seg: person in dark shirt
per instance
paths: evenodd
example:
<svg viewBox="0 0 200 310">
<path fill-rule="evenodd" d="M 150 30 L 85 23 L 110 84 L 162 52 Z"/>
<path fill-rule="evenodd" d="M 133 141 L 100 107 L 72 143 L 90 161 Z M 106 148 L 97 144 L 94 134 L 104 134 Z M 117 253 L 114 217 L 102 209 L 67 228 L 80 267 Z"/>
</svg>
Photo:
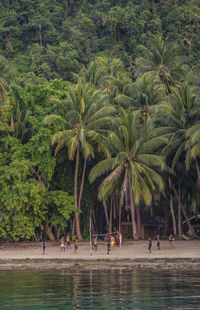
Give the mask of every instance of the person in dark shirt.
<svg viewBox="0 0 200 310">
<path fill-rule="evenodd" d="M 107 254 L 109 255 L 111 248 L 110 238 L 109 240 L 108 238 L 107 245 Z"/>
<path fill-rule="evenodd" d="M 160 249 L 160 234 L 158 232 L 157 237 L 157 247 L 159 251 Z"/>
<path fill-rule="evenodd" d="M 149 240 L 148 247 L 149 253 L 151 253 L 152 243 L 152 241 L 150 237 L 149 236 Z"/>
<path fill-rule="evenodd" d="M 45 250 L 46 246 L 45 245 L 45 241 L 43 241 L 43 256 L 45 254 Z"/>
</svg>

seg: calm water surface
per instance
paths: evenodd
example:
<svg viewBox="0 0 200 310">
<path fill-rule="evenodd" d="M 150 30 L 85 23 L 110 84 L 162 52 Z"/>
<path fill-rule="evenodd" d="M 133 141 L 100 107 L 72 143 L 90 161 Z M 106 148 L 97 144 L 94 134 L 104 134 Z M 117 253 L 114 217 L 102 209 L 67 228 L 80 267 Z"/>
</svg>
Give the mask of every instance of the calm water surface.
<svg viewBox="0 0 200 310">
<path fill-rule="evenodd" d="M 0 309 L 15 309 L 13 310 L 23 309 L 91 309 L 95 310 L 100 309 L 192 309 L 200 309 L 200 270 L 191 272 L 170 270 L 166 271 L 151 271 L 147 270 L 141 271 L 136 271 L 132 269 L 112 269 L 108 270 L 96 270 L 82 271 L 78 270 L 52 271 L 0 271 Z"/>
</svg>

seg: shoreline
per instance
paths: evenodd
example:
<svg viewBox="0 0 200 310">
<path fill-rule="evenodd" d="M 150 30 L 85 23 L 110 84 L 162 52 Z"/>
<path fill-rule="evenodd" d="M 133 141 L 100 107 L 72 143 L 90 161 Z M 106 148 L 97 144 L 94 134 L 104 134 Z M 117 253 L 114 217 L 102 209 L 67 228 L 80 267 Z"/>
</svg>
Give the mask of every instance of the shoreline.
<svg viewBox="0 0 200 310">
<path fill-rule="evenodd" d="M 161 241 L 161 250 L 159 251 L 156 247 L 156 242 L 153 242 L 152 253 L 148 253 L 148 241 L 135 241 L 125 242 L 121 249 L 117 248 L 107 256 L 106 251 L 106 244 L 102 243 L 98 245 L 98 252 L 93 252 L 91 257 L 90 252 L 89 243 L 87 242 L 80 243 L 78 249 L 78 253 L 74 255 L 74 250 L 73 243 L 71 248 L 62 253 L 58 244 L 56 243 L 46 242 L 46 248 L 45 255 L 42 255 L 42 243 L 17 243 L 0 245 L 0 270 L 51 270 L 57 270 L 78 269 L 85 270 L 92 269 L 94 270 L 120 268 L 131 268 L 138 269 L 142 268 L 149 269 L 173 269 L 200 269 L 200 240 L 180 241 L 175 241 L 174 248 L 169 248 L 169 244 L 167 240 Z"/>
<path fill-rule="evenodd" d="M 77 270 L 77 268 L 82 271 L 85 270 L 101 270 L 124 269 L 136 269 L 134 270 L 147 269 L 156 270 L 160 269 L 165 270 L 165 269 L 188 270 L 200 270 L 200 259 L 177 258 L 169 259 L 170 258 L 162 259 L 157 259 L 153 258 L 147 259 L 90 259 L 74 259 L 76 260 L 68 259 L 30 259 L 18 259 L 0 260 L 0 271 L 11 270 L 41 270 L 45 271 L 50 270 L 57 270 L 68 271 Z"/>
</svg>

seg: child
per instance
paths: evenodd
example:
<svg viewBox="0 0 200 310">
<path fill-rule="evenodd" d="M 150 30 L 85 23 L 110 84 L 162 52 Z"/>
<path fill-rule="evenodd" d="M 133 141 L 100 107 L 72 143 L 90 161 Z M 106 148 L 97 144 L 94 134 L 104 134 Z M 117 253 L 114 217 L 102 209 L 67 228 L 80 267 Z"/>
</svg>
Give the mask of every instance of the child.
<svg viewBox="0 0 200 310">
<path fill-rule="evenodd" d="M 60 241 L 61 251 L 61 253 L 63 249 L 65 252 L 65 248 L 64 237 L 62 237 Z"/>
<path fill-rule="evenodd" d="M 122 235 L 123 234 L 119 233 L 119 245 L 121 249 L 122 243 Z"/>
<path fill-rule="evenodd" d="M 152 243 L 152 241 L 150 237 L 149 236 L 149 240 L 148 247 L 149 253 L 151 253 Z"/>
<path fill-rule="evenodd" d="M 97 237 L 95 237 L 94 242 L 94 250 L 97 251 L 98 242 Z"/>
<path fill-rule="evenodd" d="M 173 245 L 174 238 L 173 238 L 172 234 L 170 234 L 169 239 L 169 247 L 172 247 Z"/>
<path fill-rule="evenodd" d="M 77 254 L 78 244 L 78 240 L 77 238 L 74 246 L 74 250 L 75 254 Z"/>
<path fill-rule="evenodd" d="M 114 236 L 111 236 L 111 248 L 113 252 L 114 250 L 115 240 Z"/>
<path fill-rule="evenodd" d="M 45 253 L 45 241 L 43 241 L 43 256 Z"/>
<path fill-rule="evenodd" d="M 109 240 L 108 238 L 107 245 L 107 254 L 109 255 L 111 248 L 110 238 Z"/>
<path fill-rule="evenodd" d="M 159 251 L 160 249 L 160 234 L 158 232 L 157 237 L 157 247 Z"/>
</svg>

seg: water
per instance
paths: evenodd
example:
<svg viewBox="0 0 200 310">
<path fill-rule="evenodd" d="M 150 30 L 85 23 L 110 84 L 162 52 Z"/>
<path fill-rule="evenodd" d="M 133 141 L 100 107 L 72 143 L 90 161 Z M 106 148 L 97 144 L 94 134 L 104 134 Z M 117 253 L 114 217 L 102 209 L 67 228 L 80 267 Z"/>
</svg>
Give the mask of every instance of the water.
<svg viewBox="0 0 200 310">
<path fill-rule="evenodd" d="M 91 309 L 95 310 L 102 309 L 132 309 L 136 310 L 145 309 L 200 309 L 200 271 L 178 271 L 173 270 L 163 271 L 138 270 L 128 269 L 88 270 L 42 271 L 0 271 L 0 309 L 19 310 L 28 309 Z"/>
</svg>

